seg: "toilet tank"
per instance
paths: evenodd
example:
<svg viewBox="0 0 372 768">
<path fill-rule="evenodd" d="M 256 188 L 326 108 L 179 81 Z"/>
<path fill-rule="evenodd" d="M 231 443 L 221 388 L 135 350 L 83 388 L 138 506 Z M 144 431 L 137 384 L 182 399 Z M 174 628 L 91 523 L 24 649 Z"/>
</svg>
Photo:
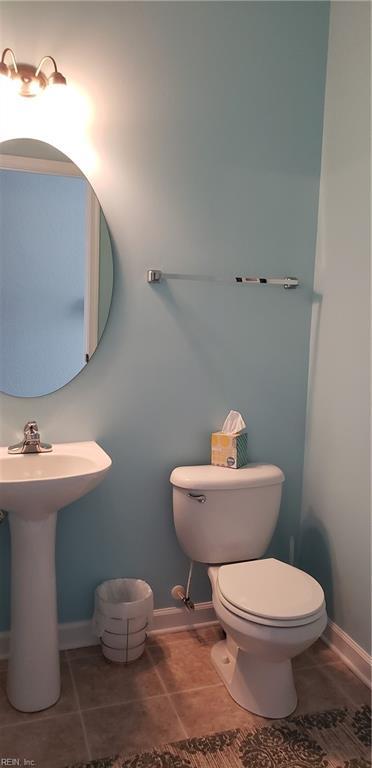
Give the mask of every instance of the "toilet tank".
<svg viewBox="0 0 372 768">
<path fill-rule="evenodd" d="M 263 556 L 271 540 L 278 518 L 284 474 L 277 466 L 265 464 L 252 464 L 238 470 L 209 465 L 203 466 L 179 467 L 173 470 L 170 479 L 173 489 L 173 515 L 177 537 L 183 550 L 190 559 L 204 563 L 228 563 L 259 558 Z"/>
</svg>

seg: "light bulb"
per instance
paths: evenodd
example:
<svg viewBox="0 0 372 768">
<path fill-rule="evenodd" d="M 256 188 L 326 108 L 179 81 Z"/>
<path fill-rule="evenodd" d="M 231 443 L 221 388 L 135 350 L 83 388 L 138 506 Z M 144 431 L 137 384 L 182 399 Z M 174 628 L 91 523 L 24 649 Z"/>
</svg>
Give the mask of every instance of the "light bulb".
<svg viewBox="0 0 372 768">
<path fill-rule="evenodd" d="M 0 90 L 1 98 L 6 98 L 14 95 L 16 91 L 15 83 L 13 79 L 3 70 L 3 65 L 0 64 Z"/>
</svg>

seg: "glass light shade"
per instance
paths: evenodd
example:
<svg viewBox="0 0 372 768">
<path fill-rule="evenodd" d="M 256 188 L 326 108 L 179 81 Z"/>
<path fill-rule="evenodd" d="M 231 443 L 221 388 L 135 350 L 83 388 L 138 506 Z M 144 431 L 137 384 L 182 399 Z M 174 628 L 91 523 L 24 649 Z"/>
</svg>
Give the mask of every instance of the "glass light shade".
<svg viewBox="0 0 372 768">
<path fill-rule="evenodd" d="M 9 78 L 10 76 L 10 72 L 9 67 L 4 63 L 6 62 L 0 62 L 0 77 L 3 78 L 1 77 Z"/>
<path fill-rule="evenodd" d="M 48 86 L 65 85 L 66 85 L 66 78 L 59 72 L 57 71 L 52 73 L 48 79 Z"/>
</svg>

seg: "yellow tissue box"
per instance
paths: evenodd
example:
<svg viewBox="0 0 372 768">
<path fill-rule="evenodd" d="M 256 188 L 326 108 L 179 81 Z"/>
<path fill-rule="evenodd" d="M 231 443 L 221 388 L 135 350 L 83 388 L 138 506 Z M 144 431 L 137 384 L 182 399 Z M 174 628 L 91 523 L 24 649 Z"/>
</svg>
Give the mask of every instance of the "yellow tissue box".
<svg viewBox="0 0 372 768">
<path fill-rule="evenodd" d="M 212 433 L 211 438 L 211 464 L 213 465 L 231 468 L 240 468 L 248 463 L 248 438 L 246 430 L 241 430 L 240 432 L 229 434 L 221 432 Z"/>
</svg>

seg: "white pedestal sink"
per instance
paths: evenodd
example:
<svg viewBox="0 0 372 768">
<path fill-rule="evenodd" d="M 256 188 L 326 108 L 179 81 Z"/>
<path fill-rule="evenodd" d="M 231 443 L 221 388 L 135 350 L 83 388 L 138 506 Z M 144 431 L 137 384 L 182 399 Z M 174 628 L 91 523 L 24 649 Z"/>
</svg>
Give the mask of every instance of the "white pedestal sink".
<svg viewBox="0 0 372 768">
<path fill-rule="evenodd" d="M 111 459 L 96 442 L 81 442 L 66 444 L 55 444 L 51 453 L 9 455 L 6 448 L 0 447 L 0 508 L 9 512 L 11 539 L 11 625 L 10 654 L 8 672 L 8 696 L 12 705 L 21 711 L 30 712 L 41 710 L 53 705 L 60 697 L 60 676 L 57 623 L 55 562 L 55 530 L 58 510 L 84 495 L 100 483 L 111 466 Z"/>
</svg>

